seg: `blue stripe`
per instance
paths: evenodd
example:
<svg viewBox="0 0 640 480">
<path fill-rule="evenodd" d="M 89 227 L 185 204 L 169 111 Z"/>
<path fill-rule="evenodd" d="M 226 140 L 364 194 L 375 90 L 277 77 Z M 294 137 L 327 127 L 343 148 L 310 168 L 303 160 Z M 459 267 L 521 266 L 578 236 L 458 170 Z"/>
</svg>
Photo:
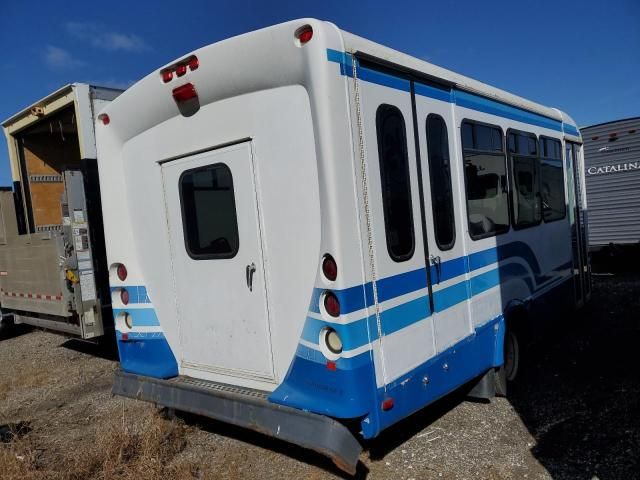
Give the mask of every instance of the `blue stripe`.
<svg viewBox="0 0 640 480">
<path fill-rule="evenodd" d="M 573 125 L 566 123 L 510 105 L 464 91 L 456 89 L 449 91 L 415 82 L 415 94 L 459 105 L 458 106 L 493 115 L 573 135 L 580 136 L 578 129 Z M 358 75 L 361 80 L 404 91 L 410 91 L 409 81 L 389 74 L 359 66 Z M 327 49 L 327 60 L 339 64 L 341 75 L 352 77 L 353 73 L 352 55 L 332 49 Z"/>
<path fill-rule="evenodd" d="M 131 316 L 132 322 L 134 327 L 149 326 L 159 326 L 160 324 L 154 309 L 152 308 L 144 308 L 140 309 L 113 309 L 114 318 L 116 318 L 118 314 L 125 311 Z"/>
<path fill-rule="evenodd" d="M 129 294 L 129 304 L 134 304 L 151 303 L 145 286 L 125 285 L 126 286 L 115 287 L 111 287 L 111 293 L 116 292 L 122 289 L 126 289 Z"/>
<path fill-rule="evenodd" d="M 564 123 L 563 122 L 564 132 L 578 137 L 579 137 L 580 133 L 576 127 L 570 124 Z"/>
</svg>

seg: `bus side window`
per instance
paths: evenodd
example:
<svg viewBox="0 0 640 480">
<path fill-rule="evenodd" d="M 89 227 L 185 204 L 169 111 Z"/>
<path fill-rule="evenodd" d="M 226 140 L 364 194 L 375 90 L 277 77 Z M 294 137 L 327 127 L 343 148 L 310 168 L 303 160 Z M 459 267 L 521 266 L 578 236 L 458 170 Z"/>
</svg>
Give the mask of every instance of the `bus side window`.
<svg viewBox="0 0 640 480">
<path fill-rule="evenodd" d="M 542 221 L 542 208 L 540 188 L 540 174 L 537 141 L 536 135 L 529 133 L 510 130 L 507 133 L 507 141 L 509 157 L 511 164 L 512 178 L 513 224 L 514 228 L 524 228 L 537 225 Z"/>
<path fill-rule="evenodd" d="M 455 230 L 454 211 L 449 151 L 449 141 L 446 123 L 440 115 L 430 114 L 426 120 L 426 127 L 428 158 L 430 176 L 432 208 L 434 221 L 435 239 L 438 246 L 441 250 L 447 250 L 452 248 L 455 242 Z"/>
<path fill-rule="evenodd" d="M 467 204 L 468 223 L 469 233 L 472 239 L 480 239 L 509 231 L 509 210 L 507 172 L 502 133 L 500 127 L 463 120 L 461 128 Z"/>
<path fill-rule="evenodd" d="M 406 261 L 412 257 L 415 245 L 409 169 L 405 123 L 402 113 L 397 107 L 387 104 L 383 104 L 378 107 L 376 114 L 376 124 L 384 219 L 387 247 L 390 257 L 397 262 Z"/>
<path fill-rule="evenodd" d="M 565 218 L 566 214 L 565 191 L 562 156 L 562 148 L 559 140 L 544 137 L 540 137 L 540 154 L 541 158 L 540 171 L 540 183 L 544 221 L 549 222 Z"/>
</svg>

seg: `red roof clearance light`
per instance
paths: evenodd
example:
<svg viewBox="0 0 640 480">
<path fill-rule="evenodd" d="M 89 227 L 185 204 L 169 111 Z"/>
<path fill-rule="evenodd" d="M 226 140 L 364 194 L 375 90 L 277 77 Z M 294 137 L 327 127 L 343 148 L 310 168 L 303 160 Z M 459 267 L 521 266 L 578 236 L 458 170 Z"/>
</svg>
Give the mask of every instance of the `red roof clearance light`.
<svg viewBox="0 0 640 480">
<path fill-rule="evenodd" d="M 177 103 L 185 102 L 192 99 L 197 98 L 197 93 L 195 87 L 192 83 L 188 83 L 174 89 L 173 89 L 172 93 L 173 97 Z"/>
<path fill-rule="evenodd" d="M 169 70 L 166 70 L 162 72 L 162 79 L 164 83 L 167 83 L 173 79 L 173 71 Z"/>
<path fill-rule="evenodd" d="M 309 25 L 305 25 L 297 30 L 295 34 L 296 37 L 302 45 L 306 44 L 307 43 L 312 39 L 313 35 L 313 30 L 311 26 Z"/>
<path fill-rule="evenodd" d="M 192 57 L 188 62 L 188 66 L 191 71 L 196 70 L 199 66 L 199 61 L 197 57 Z"/>
<path fill-rule="evenodd" d="M 110 122 L 110 117 L 106 114 L 100 114 L 98 117 L 98 118 L 103 124 L 104 125 L 108 125 Z"/>
<path fill-rule="evenodd" d="M 187 66 L 183 64 L 179 64 L 181 65 L 177 65 L 175 71 L 177 76 L 180 77 L 186 74 L 187 70 Z"/>
</svg>

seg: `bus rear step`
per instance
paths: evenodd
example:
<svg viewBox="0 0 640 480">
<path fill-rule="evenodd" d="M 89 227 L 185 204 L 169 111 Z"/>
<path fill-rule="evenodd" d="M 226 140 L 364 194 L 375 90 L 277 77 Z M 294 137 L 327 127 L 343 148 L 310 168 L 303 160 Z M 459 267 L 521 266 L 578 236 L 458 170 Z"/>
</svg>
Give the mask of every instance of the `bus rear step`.
<svg viewBox="0 0 640 480">
<path fill-rule="evenodd" d="M 181 376 L 165 380 L 118 371 L 115 374 L 113 389 L 114 394 L 154 403 L 161 406 L 200 415 L 256 431 L 320 453 L 331 459 L 337 467 L 350 474 L 355 474 L 358 461 L 362 448 L 359 442 L 345 426 L 332 418 L 272 403 L 267 400 L 268 393 L 255 390 Z"/>
</svg>

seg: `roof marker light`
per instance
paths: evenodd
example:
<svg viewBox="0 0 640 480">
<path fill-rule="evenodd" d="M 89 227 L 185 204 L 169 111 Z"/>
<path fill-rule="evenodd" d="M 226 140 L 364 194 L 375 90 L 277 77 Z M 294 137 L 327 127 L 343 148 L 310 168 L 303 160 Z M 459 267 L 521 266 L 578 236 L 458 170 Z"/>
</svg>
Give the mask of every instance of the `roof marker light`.
<svg viewBox="0 0 640 480">
<path fill-rule="evenodd" d="M 294 35 L 299 41 L 302 46 L 307 43 L 312 39 L 313 35 L 313 29 L 309 24 L 304 26 L 297 29 Z"/>
<path fill-rule="evenodd" d="M 191 71 L 196 70 L 199 66 L 199 62 L 198 58 L 195 56 L 188 60 L 188 66 Z"/>
<path fill-rule="evenodd" d="M 164 83 L 167 83 L 173 79 L 173 72 L 170 70 L 166 70 L 161 73 L 162 75 L 162 79 Z"/>
<path fill-rule="evenodd" d="M 188 83 L 173 89 L 172 94 L 175 101 L 179 103 L 187 101 L 192 99 L 197 98 L 197 93 L 195 87 L 192 83 Z"/>
<path fill-rule="evenodd" d="M 104 125 L 108 125 L 110 122 L 110 117 L 106 114 L 103 113 L 98 116 L 98 118 Z"/>
<path fill-rule="evenodd" d="M 187 66 L 184 64 L 180 64 L 176 66 L 175 71 L 177 76 L 180 77 L 186 74 L 187 70 Z"/>
</svg>

